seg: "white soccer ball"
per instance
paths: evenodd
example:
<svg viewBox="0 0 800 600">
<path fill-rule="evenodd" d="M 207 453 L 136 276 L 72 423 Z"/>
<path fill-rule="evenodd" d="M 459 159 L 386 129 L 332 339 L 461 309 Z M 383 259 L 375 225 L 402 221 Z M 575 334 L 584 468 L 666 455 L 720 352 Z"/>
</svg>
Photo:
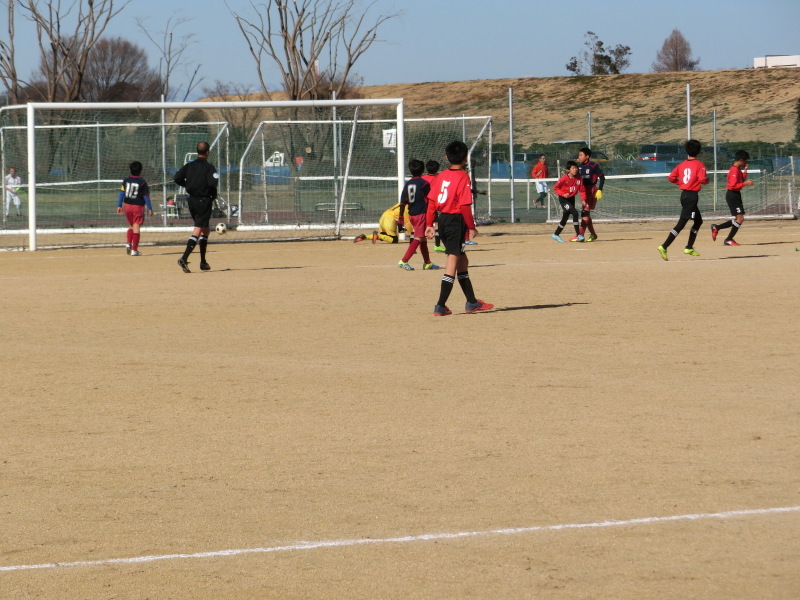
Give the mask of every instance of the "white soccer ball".
<svg viewBox="0 0 800 600">
<path fill-rule="evenodd" d="M 226 233 L 227 231 L 227 227 L 225 223 L 218 223 L 215 228 L 216 232 L 221 235 Z"/>
</svg>

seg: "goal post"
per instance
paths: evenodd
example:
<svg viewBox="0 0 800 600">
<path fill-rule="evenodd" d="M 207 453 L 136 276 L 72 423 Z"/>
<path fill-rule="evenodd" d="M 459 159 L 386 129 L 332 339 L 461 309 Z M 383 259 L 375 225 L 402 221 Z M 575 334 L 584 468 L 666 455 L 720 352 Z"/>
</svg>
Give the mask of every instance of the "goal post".
<svg viewBox="0 0 800 600">
<path fill-rule="evenodd" d="M 164 102 L 122 103 L 30 103 L 25 106 L 27 137 L 26 153 L 27 157 L 28 223 L 28 250 L 37 251 L 37 235 L 39 231 L 37 204 L 37 173 L 39 169 L 37 162 L 37 119 L 41 114 L 75 111 L 97 111 L 97 115 L 111 111 L 131 111 L 135 113 L 160 114 L 163 124 L 163 111 L 192 111 L 255 110 L 260 111 L 287 109 L 327 109 L 337 107 L 353 107 L 366 106 L 395 108 L 396 150 L 394 156 L 393 183 L 398 198 L 404 184 L 405 164 L 404 108 L 403 98 L 381 99 L 294 101 Z M 226 160 L 226 164 L 217 165 L 219 170 L 225 169 L 224 176 L 229 179 L 230 162 Z M 169 184 L 165 173 L 162 187 Z M 118 181 L 125 175 L 120 172 Z M 162 190 L 163 198 L 166 198 L 166 192 Z"/>
</svg>

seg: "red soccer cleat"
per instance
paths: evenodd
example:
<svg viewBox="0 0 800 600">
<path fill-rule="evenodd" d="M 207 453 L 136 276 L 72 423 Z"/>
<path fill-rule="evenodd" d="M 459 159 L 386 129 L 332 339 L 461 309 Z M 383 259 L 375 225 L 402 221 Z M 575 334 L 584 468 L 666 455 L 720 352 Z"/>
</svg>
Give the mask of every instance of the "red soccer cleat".
<svg viewBox="0 0 800 600">
<path fill-rule="evenodd" d="M 467 302 L 465 308 L 465 312 L 469 314 L 481 311 L 491 310 L 495 305 L 486 303 L 479 299 L 474 303 Z"/>
<path fill-rule="evenodd" d="M 719 230 L 716 225 L 712 225 L 711 228 L 711 233 L 712 241 L 715 241 L 717 237 Z"/>
<path fill-rule="evenodd" d="M 725 240 L 724 245 L 729 246 L 738 246 L 742 245 L 736 242 L 737 241 L 730 239 L 732 240 Z"/>
</svg>

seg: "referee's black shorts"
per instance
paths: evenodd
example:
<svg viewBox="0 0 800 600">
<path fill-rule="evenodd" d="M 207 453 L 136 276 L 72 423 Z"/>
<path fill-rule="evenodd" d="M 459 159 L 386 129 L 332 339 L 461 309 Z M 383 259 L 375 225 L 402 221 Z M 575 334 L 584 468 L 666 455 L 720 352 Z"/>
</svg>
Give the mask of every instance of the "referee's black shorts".
<svg viewBox="0 0 800 600">
<path fill-rule="evenodd" d="M 445 249 L 445 254 L 460 255 L 465 253 L 465 245 L 467 229 L 463 216 L 459 213 L 454 214 L 444 213 L 439 213 L 438 228 L 438 232 Z"/>
<path fill-rule="evenodd" d="M 202 198 L 190 196 L 187 201 L 189 210 L 194 222 L 194 226 L 200 228 L 208 228 L 213 208 L 213 199 L 209 198 Z"/>
</svg>

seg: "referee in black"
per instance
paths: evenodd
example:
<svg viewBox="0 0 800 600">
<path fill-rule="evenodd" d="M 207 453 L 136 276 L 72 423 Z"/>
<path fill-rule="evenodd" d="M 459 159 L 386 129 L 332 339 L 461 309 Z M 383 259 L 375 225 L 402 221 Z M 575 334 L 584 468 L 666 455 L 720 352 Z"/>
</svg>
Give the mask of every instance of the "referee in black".
<svg viewBox="0 0 800 600">
<path fill-rule="evenodd" d="M 199 245 L 201 256 L 200 269 L 207 272 L 212 268 L 206 261 L 206 253 L 210 228 L 209 224 L 212 213 L 213 203 L 217 196 L 217 191 L 219 176 L 214 166 L 207 160 L 210 147 L 207 141 L 197 143 L 197 159 L 184 165 L 174 176 L 174 182 L 180 186 L 185 188 L 188 195 L 188 206 L 195 225 L 192 234 L 189 239 L 182 257 L 176 261 L 185 273 L 190 273 L 188 266 L 188 258 L 195 246 Z"/>
</svg>

